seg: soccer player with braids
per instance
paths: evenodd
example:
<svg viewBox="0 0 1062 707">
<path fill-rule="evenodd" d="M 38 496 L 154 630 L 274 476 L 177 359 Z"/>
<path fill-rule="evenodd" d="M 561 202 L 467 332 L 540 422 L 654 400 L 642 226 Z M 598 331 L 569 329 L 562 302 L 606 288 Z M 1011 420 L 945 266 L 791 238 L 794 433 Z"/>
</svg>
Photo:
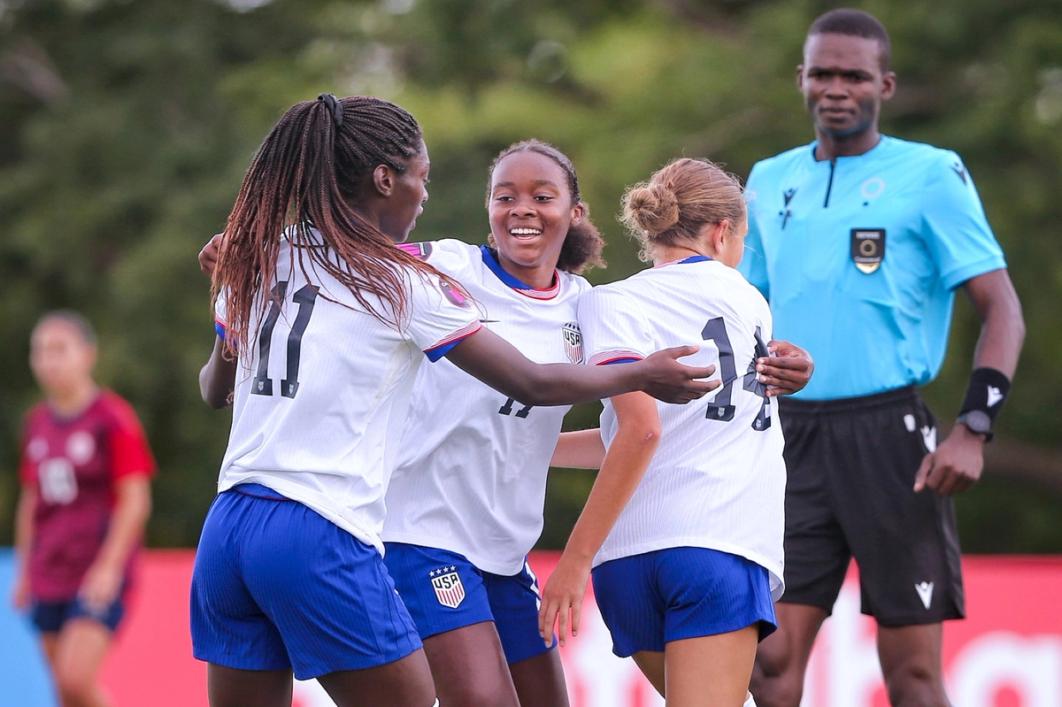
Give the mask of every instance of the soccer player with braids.
<svg viewBox="0 0 1062 707">
<path fill-rule="evenodd" d="M 648 182 L 633 186 L 624 197 L 624 219 L 642 246 L 642 257 L 655 265 L 621 281 L 597 287 L 580 300 L 578 311 L 587 362 L 596 367 L 621 368 L 643 359 L 651 350 L 680 341 L 703 341 L 714 346 L 721 385 L 706 405 L 664 406 L 635 391 L 606 400 L 599 431 L 564 434 L 553 459 L 559 466 L 601 466 L 591 494 L 542 597 L 541 631 L 550 640 L 557 620 L 561 638 L 578 630 L 582 598 L 591 567 L 596 598 L 618 656 L 631 657 L 671 707 L 738 707 L 753 704 L 747 693 L 758 640 L 774 630 L 773 600 L 782 590 L 782 524 L 785 472 L 782 435 L 774 415 L 774 395 L 801 389 L 811 376 L 811 363 L 802 350 L 788 343 L 771 341 L 772 319 L 765 299 L 735 269 L 741 258 L 748 219 L 739 181 L 707 160 L 679 159 L 658 170 Z"/>
<path fill-rule="evenodd" d="M 691 346 L 660 352 L 629 372 L 593 370 L 570 364 L 537 365 L 482 325 L 477 307 L 462 286 L 427 262 L 394 245 L 406 239 L 427 198 L 428 156 L 416 120 L 398 106 L 375 98 L 323 96 L 291 107 L 266 137 L 250 165 L 221 241 L 212 283 L 220 336 L 199 380 L 205 401 L 224 406 L 235 383 L 232 431 L 219 477 L 219 493 L 206 519 L 197 554 L 192 587 L 192 633 L 195 656 L 207 662 L 211 705 L 290 705 L 292 676 L 318 679 L 338 705 L 429 706 L 436 693 L 418 634 L 381 559 L 384 500 L 422 353 L 433 361 L 443 357 L 510 397 L 534 405 L 562 405 L 638 389 L 677 403 L 697 398 L 713 386 L 693 378 L 707 376 L 711 369 L 684 367 L 674 359 L 692 352 Z"/>
</svg>

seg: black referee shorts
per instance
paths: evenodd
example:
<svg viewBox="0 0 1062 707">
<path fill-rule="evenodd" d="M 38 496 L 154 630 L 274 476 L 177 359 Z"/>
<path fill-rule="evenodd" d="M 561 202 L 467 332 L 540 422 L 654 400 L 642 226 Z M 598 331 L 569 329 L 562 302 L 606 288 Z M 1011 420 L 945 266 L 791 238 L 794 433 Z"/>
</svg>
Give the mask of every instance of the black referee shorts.
<svg viewBox="0 0 1062 707">
<path fill-rule="evenodd" d="M 780 601 L 818 606 L 831 613 L 852 556 L 860 570 L 861 611 L 874 617 L 880 625 L 893 627 L 933 623 L 965 616 L 958 536 L 952 500 L 928 489 L 916 494 L 913 490 L 915 475 L 925 454 L 936 446 L 936 421 L 913 387 L 870 396 L 822 402 L 780 398 L 780 417 L 785 437 L 785 457 L 788 474 L 785 502 L 785 592 Z"/>
</svg>

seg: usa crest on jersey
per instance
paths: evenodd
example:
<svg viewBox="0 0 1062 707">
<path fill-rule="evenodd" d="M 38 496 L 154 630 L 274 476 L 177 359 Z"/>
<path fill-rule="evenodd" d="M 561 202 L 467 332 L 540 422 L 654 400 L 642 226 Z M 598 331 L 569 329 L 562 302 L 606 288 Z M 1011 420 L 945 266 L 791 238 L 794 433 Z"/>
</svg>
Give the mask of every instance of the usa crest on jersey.
<svg viewBox="0 0 1062 707">
<path fill-rule="evenodd" d="M 578 364 L 583 363 L 583 353 L 581 332 L 577 322 L 567 322 L 562 327 L 562 335 L 564 342 L 565 352 L 569 360 L 574 364 Z"/>
<path fill-rule="evenodd" d="M 440 604 L 455 610 L 462 602 L 465 597 L 465 590 L 454 565 L 430 571 L 431 581 L 436 597 Z"/>
</svg>

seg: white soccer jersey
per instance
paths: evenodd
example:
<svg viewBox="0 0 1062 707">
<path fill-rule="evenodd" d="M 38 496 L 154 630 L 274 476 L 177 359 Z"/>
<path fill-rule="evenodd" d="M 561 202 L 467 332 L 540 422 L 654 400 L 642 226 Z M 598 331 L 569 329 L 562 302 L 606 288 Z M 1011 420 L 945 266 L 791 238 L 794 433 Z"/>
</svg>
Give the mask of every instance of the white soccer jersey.
<svg viewBox="0 0 1062 707">
<path fill-rule="evenodd" d="M 588 364 L 601 364 L 624 359 L 640 359 L 661 348 L 694 343 L 718 352 L 717 376 L 726 384 L 703 399 L 684 406 L 657 403 L 663 434 L 645 475 L 594 560 L 594 564 L 665 548 L 685 546 L 710 548 L 743 556 L 769 570 L 773 596 L 780 596 L 782 585 L 785 468 L 782 455 L 783 441 L 774 403 L 763 395 L 763 386 L 756 382 L 753 364 L 756 357 L 765 355 L 773 324 L 765 298 L 735 270 L 701 255 L 641 272 L 623 281 L 597 287 L 579 301 L 579 317 Z M 606 400 L 601 418 L 602 438 L 608 447 L 618 430 L 613 404 Z"/>
<path fill-rule="evenodd" d="M 426 352 L 430 359 L 446 351 L 446 345 L 480 328 L 476 309 L 456 295 L 446 296 L 437 277 L 424 277 L 405 267 L 399 269 L 408 284 L 408 316 L 399 331 L 368 314 L 345 286 L 306 259 L 308 281 L 298 266 L 292 267 L 292 246 L 284 238 L 279 257 L 274 290 L 282 295 L 283 305 L 270 307 L 250 339 L 250 351 L 241 351 L 236 380 L 232 428 L 219 479 L 219 492 L 241 483 L 257 482 L 309 507 L 364 542 L 383 550 L 379 535 L 383 522 L 385 493 L 394 464 L 413 381 Z M 223 326 L 224 311 L 217 312 Z"/>
<path fill-rule="evenodd" d="M 478 569 L 497 574 L 513 575 L 522 570 L 525 556 L 541 533 L 547 472 L 567 406 L 532 407 L 508 398 L 444 360 L 419 372 L 397 466 L 388 494 L 384 540 L 446 549 L 466 556 Z M 576 321 L 576 301 L 591 286 L 581 277 L 558 271 L 553 288 L 543 291 L 530 289 L 503 270 L 487 249 L 454 240 L 416 244 L 428 262 L 461 282 L 479 304 L 485 325 L 518 348 L 526 357 L 538 363 L 579 362 L 582 355 Z"/>
</svg>

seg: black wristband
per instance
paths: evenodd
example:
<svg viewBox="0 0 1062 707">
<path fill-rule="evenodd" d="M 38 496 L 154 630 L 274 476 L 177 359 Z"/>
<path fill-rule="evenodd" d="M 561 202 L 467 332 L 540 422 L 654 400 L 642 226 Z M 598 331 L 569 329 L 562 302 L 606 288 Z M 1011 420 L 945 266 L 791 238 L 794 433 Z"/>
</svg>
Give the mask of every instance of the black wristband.
<svg viewBox="0 0 1062 707">
<path fill-rule="evenodd" d="M 972 411 L 984 412 L 993 422 L 1002 406 L 1010 389 L 1011 384 L 1007 376 L 997 369 L 984 367 L 976 369 L 972 372 L 962 407 L 960 411 L 960 416 Z"/>
</svg>

